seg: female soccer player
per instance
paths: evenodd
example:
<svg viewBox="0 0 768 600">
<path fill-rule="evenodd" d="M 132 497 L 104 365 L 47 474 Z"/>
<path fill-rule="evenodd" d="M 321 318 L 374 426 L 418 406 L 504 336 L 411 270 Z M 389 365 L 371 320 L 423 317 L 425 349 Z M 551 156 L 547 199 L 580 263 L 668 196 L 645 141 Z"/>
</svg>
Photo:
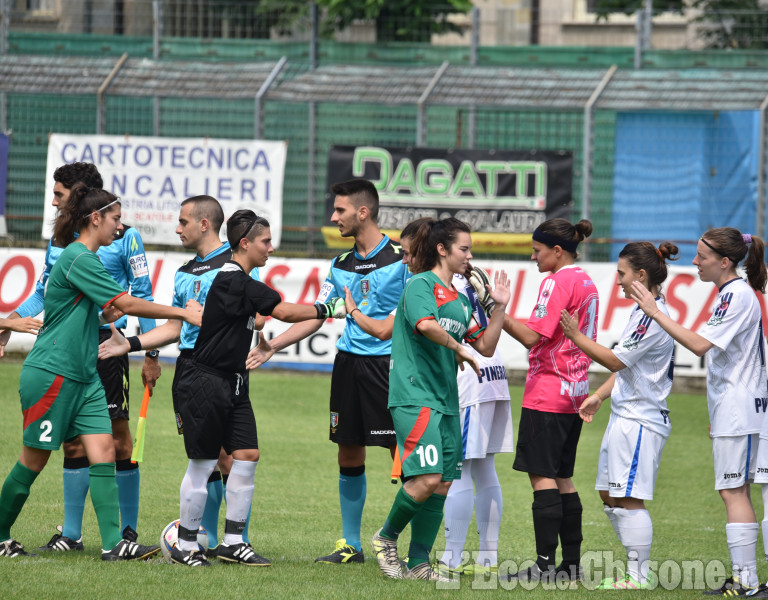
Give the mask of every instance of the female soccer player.
<svg viewBox="0 0 768 600">
<path fill-rule="evenodd" d="M 148 558 L 160 550 L 158 546 L 144 546 L 121 538 L 112 429 L 103 387 L 96 371 L 100 306 L 107 320 L 114 320 L 126 313 L 141 317 L 183 319 L 199 326 L 202 314 L 194 310 L 168 307 L 130 296 L 108 275 L 96 253 L 99 247 L 110 244 L 121 227 L 120 201 L 108 192 L 78 184 L 72 188 L 69 201 L 58 214 L 54 228 L 54 237 L 66 247 L 51 272 L 44 300 L 45 318 L 37 339 L 22 368 L 19 387 L 23 417 L 23 444 L 20 457 L 5 481 L 0 494 L 0 557 L 26 556 L 23 546 L 11 538 L 10 531 L 30 492 L 31 485 L 45 466 L 52 450 L 58 449 L 63 441 L 80 434 L 90 463 L 90 489 L 102 539 L 102 560 L 112 561 Z"/>
<path fill-rule="evenodd" d="M 643 589 L 649 586 L 648 562 L 653 534 L 652 521 L 643 501 L 652 500 L 660 458 L 671 428 L 666 400 L 672 388 L 674 343 L 670 335 L 636 307 L 617 345 L 612 350 L 600 345 L 579 331 L 577 318 L 562 310 L 560 322 L 565 335 L 588 356 L 614 373 L 582 403 L 579 414 L 584 421 L 589 423 L 607 397 L 611 396 L 611 415 L 601 446 L 595 487 L 605 505 L 604 510 L 628 556 L 626 576 L 620 579 L 606 578 L 597 589 Z M 638 282 L 648 289 L 660 311 L 669 315 L 660 289 L 667 276 L 667 260 L 678 253 L 678 248 L 668 241 L 657 248 L 651 242 L 631 242 L 619 254 L 617 269 L 617 282 L 628 299 L 632 294 L 632 282 Z"/>
<path fill-rule="evenodd" d="M 524 393 L 515 458 L 513 468 L 529 474 L 534 496 L 532 507 L 537 559 L 531 567 L 509 575 L 509 579 L 530 580 L 550 579 L 562 571 L 573 582 L 580 577 L 581 518 L 582 506 L 572 480 L 576 451 L 582 423 L 577 411 L 588 394 L 589 384 L 587 370 L 592 360 L 566 339 L 559 325 L 561 311 L 566 310 L 569 314 L 578 313 L 579 329 L 592 339 L 596 338 L 598 307 L 597 289 L 587 273 L 574 264 L 579 243 L 592 233 L 592 224 L 585 219 L 575 225 L 556 217 L 541 224 L 533 231 L 533 259 L 542 273 L 550 273 L 541 284 L 537 303 L 528 321 L 524 324 L 509 317 L 505 319 L 505 330 L 529 349 L 529 368 Z M 555 556 L 559 535 L 564 562 L 555 568 Z"/>
<path fill-rule="evenodd" d="M 479 374 L 476 361 L 458 340 L 467 339 L 484 355 L 492 354 L 501 332 L 506 304 L 510 295 L 506 273 L 498 272 L 495 279 L 496 287 L 491 296 L 500 308 L 491 318 L 487 328 L 471 327 L 473 308 L 468 299 L 452 286 L 453 274 L 464 272 L 471 257 L 471 240 L 469 227 L 458 219 L 451 219 L 422 223 L 411 240 L 411 269 L 415 274 L 409 281 L 399 302 L 395 319 L 390 373 L 389 406 L 393 419 L 406 482 L 399 490 L 385 524 L 373 537 L 372 546 L 384 575 L 391 577 L 438 581 L 441 577 L 429 564 L 429 555 L 442 520 L 445 497 L 451 482 L 460 476 L 461 442 L 458 414 L 457 362 L 463 369 L 465 361 Z M 397 553 L 397 537 L 409 522 L 412 532 L 407 569 L 403 571 Z"/>
<path fill-rule="evenodd" d="M 726 535 L 733 568 L 733 575 L 716 594 L 742 595 L 757 586 L 756 549 L 758 526 L 749 493 L 749 484 L 754 478 L 758 438 L 764 414 L 764 399 L 768 397 L 760 305 L 754 291 L 764 293 L 768 272 L 763 261 L 764 243 L 757 237 L 739 233 L 737 229 L 725 227 L 712 229 L 704 233 L 697 244 L 697 254 L 693 261 L 702 281 L 714 283 L 719 290 L 717 304 L 711 317 L 698 333 L 686 329 L 659 309 L 650 291 L 638 282 L 633 282 L 631 296 L 645 313 L 681 344 L 699 356 L 707 355 L 707 395 L 713 451 L 715 486 L 724 502 L 727 516 Z M 744 258 L 747 282 L 737 275 L 737 266 Z"/>
</svg>

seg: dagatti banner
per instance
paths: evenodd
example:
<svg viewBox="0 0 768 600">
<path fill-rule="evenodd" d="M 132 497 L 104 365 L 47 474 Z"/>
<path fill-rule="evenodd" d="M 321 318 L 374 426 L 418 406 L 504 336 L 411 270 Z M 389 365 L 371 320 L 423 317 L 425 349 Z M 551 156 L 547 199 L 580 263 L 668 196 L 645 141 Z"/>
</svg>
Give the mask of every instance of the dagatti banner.
<svg viewBox="0 0 768 600">
<path fill-rule="evenodd" d="M 663 288 L 671 316 L 686 327 L 696 330 L 706 322 L 712 312 L 717 294 L 716 286 L 699 281 L 695 268 L 673 266 Z M 271 258 L 260 274 L 262 280 L 280 293 L 284 300 L 302 304 L 314 304 L 329 267 L 328 260 Z M 598 342 L 609 347 L 617 343 L 634 306 L 633 302 L 625 298 L 616 283 L 615 265 L 607 263 L 586 263 L 581 265 L 593 278 L 599 293 Z M 23 302 L 32 292 L 43 267 L 44 250 L 0 249 L 0 315 L 7 315 Z M 327 321 L 317 333 L 275 355 L 269 363 L 286 368 L 330 370 L 334 359 L 336 342 L 343 328 L 343 321 Z M 544 277 L 532 263 L 477 260 L 476 264 L 492 272 L 503 268 L 511 277 L 512 297 L 508 310 L 511 316 L 524 321 L 528 318 L 536 302 L 540 282 Z M 167 252 L 148 252 L 149 267 L 156 301 L 171 304 L 174 273 L 190 256 L 183 253 Z M 704 359 L 677 345 L 675 360 L 675 375 L 680 376 L 702 376 L 706 373 Z M 506 334 L 502 334 L 499 348 L 508 369 L 527 370 L 527 350 Z M 7 349 L 29 351 L 34 340 L 32 336 L 14 333 Z M 269 317 L 262 333 L 271 339 L 290 326 Z M 138 334 L 138 321 L 131 317 L 126 335 Z M 179 354 L 174 345 L 162 349 L 162 356 L 169 357 Z M 766 323 L 766 296 L 759 296 Z M 592 370 L 605 370 L 594 364 Z"/>
</svg>

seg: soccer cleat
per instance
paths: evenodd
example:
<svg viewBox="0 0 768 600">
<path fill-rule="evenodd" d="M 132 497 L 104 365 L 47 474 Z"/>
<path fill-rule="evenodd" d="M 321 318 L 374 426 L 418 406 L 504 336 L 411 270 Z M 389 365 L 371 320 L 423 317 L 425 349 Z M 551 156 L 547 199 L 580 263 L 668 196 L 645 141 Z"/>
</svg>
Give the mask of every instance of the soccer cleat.
<svg viewBox="0 0 768 600">
<path fill-rule="evenodd" d="M 612 577 L 606 578 L 600 581 L 600 582 L 594 589 L 598 590 L 615 589 L 614 586 L 617 583 L 624 580 L 623 576 L 621 577 Z"/>
<path fill-rule="evenodd" d="M 218 553 L 218 550 L 219 546 L 217 546 L 213 548 L 207 548 L 205 551 L 205 556 L 208 558 L 216 558 Z"/>
<path fill-rule="evenodd" d="M 211 567 L 210 563 L 206 557 L 205 552 L 200 550 L 186 551 L 179 548 L 178 544 L 173 545 L 169 558 L 171 563 L 194 567 Z"/>
<path fill-rule="evenodd" d="M 12 558 L 22 556 L 36 556 L 25 551 L 23 545 L 12 539 L 8 539 L 0 544 L 0 557 L 5 557 Z"/>
<path fill-rule="evenodd" d="M 498 573 L 498 566 L 496 565 L 487 566 L 476 563 L 470 563 L 456 569 L 452 569 L 449 571 L 467 575 L 480 575 L 487 576 L 493 573 Z"/>
<path fill-rule="evenodd" d="M 412 568 L 405 568 L 404 572 L 402 572 L 402 579 L 419 580 L 448 583 L 453 581 L 453 580 L 445 576 L 431 566 L 428 562 L 424 562 L 417 565 Z"/>
<path fill-rule="evenodd" d="M 756 588 L 751 589 L 753 590 L 748 591 L 746 595 L 751 598 L 758 598 L 763 599 L 768 598 L 768 583 L 766 584 L 761 584 Z"/>
<path fill-rule="evenodd" d="M 728 597 L 737 596 L 745 596 L 754 590 L 759 590 L 759 587 L 753 588 L 746 587 L 741 584 L 736 577 L 728 577 L 720 588 L 713 590 L 709 590 L 703 591 L 704 595 L 715 596 L 724 596 Z"/>
<path fill-rule="evenodd" d="M 271 562 L 267 559 L 255 553 L 250 545 L 243 542 L 237 544 L 229 545 L 221 544 L 218 546 L 217 555 L 218 559 L 225 562 L 242 564 L 249 566 L 271 566 Z"/>
<path fill-rule="evenodd" d="M 545 583 L 551 583 L 555 581 L 555 569 L 548 569 L 546 572 L 541 570 L 535 562 L 531 567 L 522 570 L 515 574 L 511 573 L 507 575 L 500 575 L 498 580 L 505 581 L 517 580 L 520 581 L 541 581 Z"/>
<path fill-rule="evenodd" d="M 110 551 L 102 550 L 101 557 L 103 561 L 136 560 L 145 560 L 160 552 L 160 547 L 156 545 L 154 546 L 145 546 L 123 539 Z"/>
<path fill-rule="evenodd" d="M 617 579 L 609 589 L 630 589 L 634 590 L 641 589 L 648 589 L 651 587 L 651 583 L 650 579 L 646 579 L 646 582 L 641 583 L 633 577 L 631 575 L 627 574 L 623 580 Z"/>
<path fill-rule="evenodd" d="M 472 569 L 473 565 L 468 565 L 464 566 L 460 565 L 455 568 L 451 568 L 446 564 L 440 561 L 436 564 L 436 569 L 439 574 L 447 578 L 449 578 L 454 575 L 465 574 L 469 574 L 473 573 Z M 407 560 L 402 563 L 404 573 L 407 568 Z"/>
<path fill-rule="evenodd" d="M 353 546 L 346 543 L 346 539 L 343 538 L 336 541 L 335 550 L 329 555 L 316 558 L 314 562 L 334 564 L 359 563 L 363 563 L 365 559 L 362 550 L 358 550 Z"/>
<path fill-rule="evenodd" d="M 403 570 L 397 554 L 397 541 L 386 538 L 381 535 L 381 529 L 376 532 L 371 541 L 373 551 L 378 561 L 381 570 L 387 577 L 395 579 L 403 579 Z"/>
<path fill-rule="evenodd" d="M 38 548 L 38 551 L 58 551 L 62 552 L 75 550 L 76 551 L 84 551 L 84 546 L 82 542 L 82 535 L 78 540 L 74 540 L 61 534 L 62 526 L 60 525 L 56 527 L 59 533 L 55 534 L 46 545 Z"/>
</svg>

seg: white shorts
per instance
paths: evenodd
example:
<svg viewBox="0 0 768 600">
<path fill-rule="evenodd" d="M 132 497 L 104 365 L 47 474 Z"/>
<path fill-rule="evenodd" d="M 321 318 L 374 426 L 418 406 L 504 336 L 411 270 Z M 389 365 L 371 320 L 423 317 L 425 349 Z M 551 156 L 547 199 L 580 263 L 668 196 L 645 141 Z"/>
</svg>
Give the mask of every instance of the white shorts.
<svg viewBox="0 0 768 600">
<path fill-rule="evenodd" d="M 768 483 L 768 439 L 760 437 L 758 443 L 758 450 L 755 462 L 756 470 L 755 469 L 754 483 L 763 484 Z"/>
<path fill-rule="evenodd" d="M 722 436 L 712 438 L 714 470 L 715 478 L 715 490 L 730 489 L 737 488 L 754 481 L 756 468 L 759 442 L 759 433 L 739 436 Z"/>
<path fill-rule="evenodd" d="M 662 452 L 666 442 L 665 437 L 648 429 L 637 422 L 611 413 L 600 449 L 595 489 L 601 491 L 609 491 L 610 497 L 619 498 L 630 497 L 643 500 L 652 500 Z"/>
<path fill-rule="evenodd" d="M 461 409 L 461 418 L 463 453 L 464 459 L 476 459 L 485 458 L 487 454 L 504 453 L 514 453 L 513 427 L 510 404 L 510 400 L 497 400 L 473 404 Z"/>
</svg>

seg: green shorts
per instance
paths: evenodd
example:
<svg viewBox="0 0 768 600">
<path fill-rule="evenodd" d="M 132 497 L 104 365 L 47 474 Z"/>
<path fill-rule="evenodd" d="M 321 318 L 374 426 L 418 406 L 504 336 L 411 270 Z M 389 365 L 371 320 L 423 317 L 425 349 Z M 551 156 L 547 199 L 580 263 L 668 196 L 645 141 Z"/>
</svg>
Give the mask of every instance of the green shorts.
<svg viewBox="0 0 768 600">
<path fill-rule="evenodd" d="M 21 373 L 19 387 L 23 420 L 23 445 L 30 447 L 47 450 L 58 450 L 63 441 L 67 441 L 81 434 L 112 434 L 112 428 L 103 387 L 98 377 L 87 383 L 78 382 L 35 367 L 24 366 Z"/>
<path fill-rule="evenodd" d="M 411 406 L 397 406 L 390 409 L 396 433 L 398 448 L 402 462 L 402 469 L 404 476 L 409 477 L 426 474 L 441 473 L 443 481 L 451 481 L 461 478 L 462 440 L 459 415 L 446 415 L 436 410 L 427 407 Z"/>
</svg>

